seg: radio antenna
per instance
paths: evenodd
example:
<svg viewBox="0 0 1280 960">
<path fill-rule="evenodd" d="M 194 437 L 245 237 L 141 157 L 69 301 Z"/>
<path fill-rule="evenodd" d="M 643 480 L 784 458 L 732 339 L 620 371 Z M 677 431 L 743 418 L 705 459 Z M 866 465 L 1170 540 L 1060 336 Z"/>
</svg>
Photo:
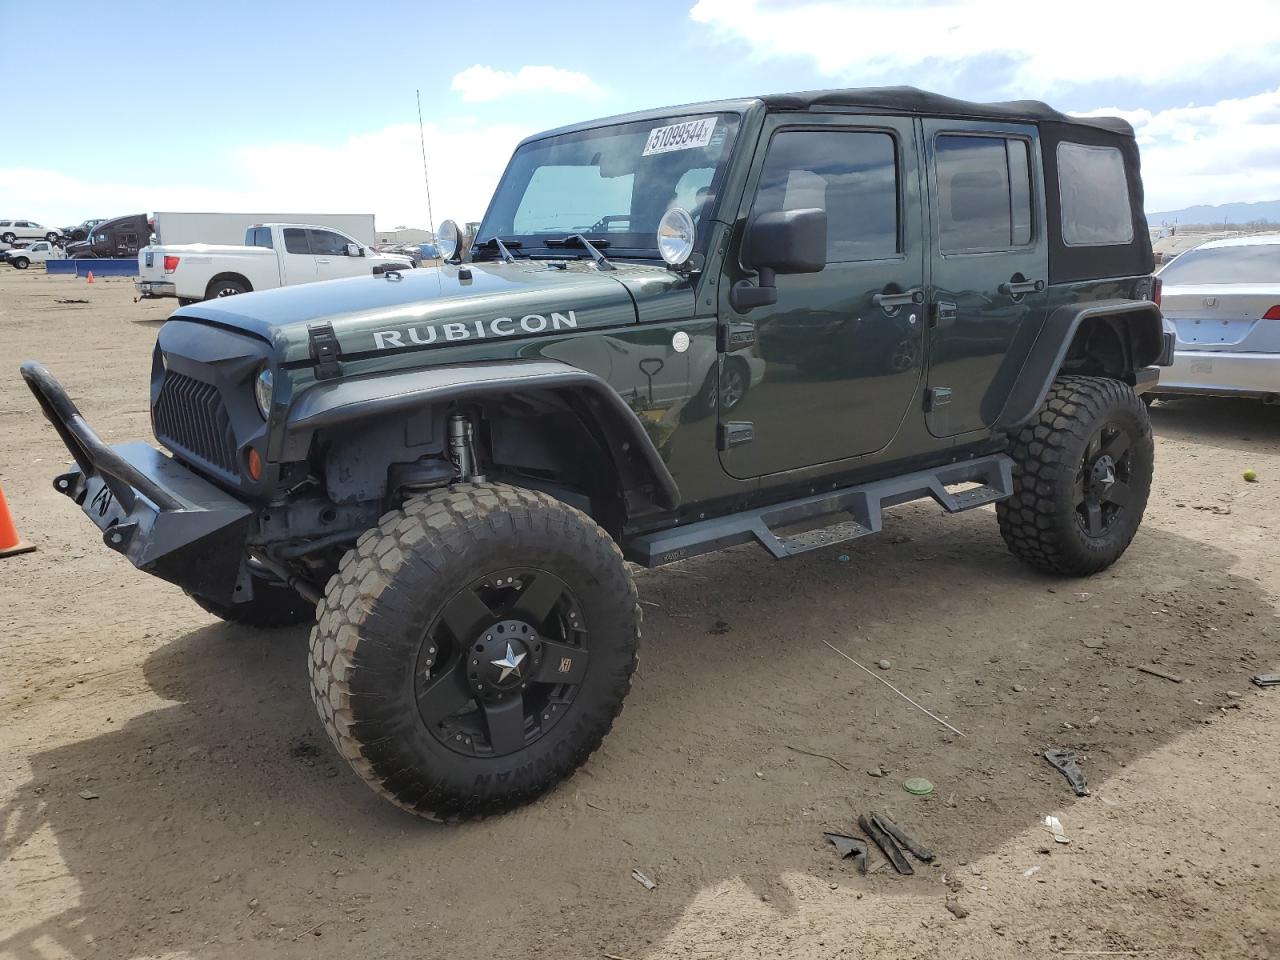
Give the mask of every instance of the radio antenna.
<svg viewBox="0 0 1280 960">
<path fill-rule="evenodd" d="M 415 89 L 416 95 L 423 168 L 427 205 L 428 219 L 428 224 L 434 240 L 435 234 L 427 162 L 427 157 L 425 147 L 425 138 L 421 107 L 420 89 Z"/>
</svg>

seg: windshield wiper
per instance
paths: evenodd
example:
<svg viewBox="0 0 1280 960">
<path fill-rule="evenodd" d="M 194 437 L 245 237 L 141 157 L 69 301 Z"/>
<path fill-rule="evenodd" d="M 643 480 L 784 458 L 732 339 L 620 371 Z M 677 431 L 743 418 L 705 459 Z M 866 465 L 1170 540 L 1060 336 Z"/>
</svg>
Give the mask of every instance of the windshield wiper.
<svg viewBox="0 0 1280 960">
<path fill-rule="evenodd" d="M 617 269 L 597 247 L 609 247 L 610 241 L 603 239 L 597 239 L 594 243 L 582 234 L 573 234 L 561 239 L 548 239 L 543 242 L 545 247 L 573 247 L 585 249 L 595 262 L 598 268 L 603 271 L 613 271 Z"/>
<path fill-rule="evenodd" d="M 509 248 L 519 248 L 523 246 L 521 241 L 513 239 L 504 242 L 499 236 L 495 235 L 487 241 L 477 245 L 480 249 L 497 250 L 502 260 L 507 263 L 514 263 L 516 259 Z"/>
</svg>

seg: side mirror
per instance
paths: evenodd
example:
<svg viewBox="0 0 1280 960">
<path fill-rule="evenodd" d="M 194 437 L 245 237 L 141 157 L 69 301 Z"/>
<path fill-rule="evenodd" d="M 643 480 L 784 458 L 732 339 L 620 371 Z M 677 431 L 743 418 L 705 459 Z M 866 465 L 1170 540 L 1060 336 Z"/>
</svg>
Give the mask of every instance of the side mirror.
<svg viewBox="0 0 1280 960">
<path fill-rule="evenodd" d="M 359 257 L 364 255 L 363 250 L 358 244 L 352 243 L 348 243 L 345 248 L 346 256 L 351 257 Z"/>
<path fill-rule="evenodd" d="M 744 262 L 758 271 L 760 277 L 756 286 L 742 280 L 732 288 L 730 300 L 735 310 L 743 311 L 777 302 L 776 274 L 820 273 L 825 267 L 827 249 L 827 218 L 824 210 L 816 208 L 761 213 L 748 224 L 743 242 Z"/>
</svg>

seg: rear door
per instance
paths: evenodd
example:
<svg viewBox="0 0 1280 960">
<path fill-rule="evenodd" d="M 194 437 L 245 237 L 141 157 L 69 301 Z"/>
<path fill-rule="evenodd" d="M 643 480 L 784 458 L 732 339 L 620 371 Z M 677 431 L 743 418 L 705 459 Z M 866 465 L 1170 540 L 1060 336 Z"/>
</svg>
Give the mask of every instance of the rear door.
<svg viewBox="0 0 1280 960">
<path fill-rule="evenodd" d="M 926 419 L 930 433 L 943 438 L 988 427 L 999 415 L 1028 350 L 1046 317 L 1048 271 L 1038 134 L 1033 124 L 927 119 L 922 121 L 928 169 L 932 277 L 930 293 Z"/>
<path fill-rule="evenodd" d="M 287 227 L 282 229 L 284 250 L 277 250 L 280 267 L 280 285 L 291 285 L 311 282 L 317 279 L 316 257 L 312 253 L 307 229 L 299 227 Z"/>
<path fill-rule="evenodd" d="M 730 303 L 729 292 L 741 264 L 720 285 L 720 316 L 729 322 L 731 351 L 721 358 L 720 377 L 734 370 L 747 394 L 720 392 L 721 461 L 729 475 L 746 478 L 841 460 L 882 449 L 894 437 L 911 403 L 921 376 L 922 309 L 924 273 L 919 152 L 913 120 L 870 116 L 784 115 L 768 117 L 739 217 L 780 210 L 821 207 L 828 219 L 827 263 L 820 273 L 777 276 L 777 303 L 737 315 Z"/>
</svg>

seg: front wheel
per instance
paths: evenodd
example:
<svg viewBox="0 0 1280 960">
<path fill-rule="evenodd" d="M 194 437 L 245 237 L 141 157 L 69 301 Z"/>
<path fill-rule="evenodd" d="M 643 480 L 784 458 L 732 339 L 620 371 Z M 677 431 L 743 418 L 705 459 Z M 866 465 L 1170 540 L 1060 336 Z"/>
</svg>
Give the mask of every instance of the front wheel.
<svg viewBox="0 0 1280 960">
<path fill-rule="evenodd" d="M 600 744 L 620 710 L 636 663 L 640 618 L 635 585 L 615 542 L 586 515 L 546 494 L 500 484 L 460 484 L 407 502 L 360 537 L 327 585 L 312 635 L 309 665 L 314 701 L 332 742 L 368 786 L 406 811 L 433 818 L 474 817 L 499 812 L 532 800 L 576 770 Z"/>
<path fill-rule="evenodd" d="M 59 238 L 58 233 L 50 232 L 45 235 L 45 239 L 51 243 L 55 243 Z"/>
<path fill-rule="evenodd" d="M 10 258 L 9 261 L 16 269 L 23 270 L 27 269 L 30 263 L 29 259 L 25 257 L 17 257 L 15 258 Z"/>
<path fill-rule="evenodd" d="M 1115 562 L 1126 551 L 1141 522 L 1151 485 L 1154 451 L 1148 411 L 1129 386 L 1119 381 L 1094 377 L 1064 376 L 1055 381 L 1037 415 L 1020 430 L 1009 451 L 1014 461 L 1012 496 L 996 505 L 1001 532 L 1011 552 L 1032 566 L 1047 572 L 1079 576 L 1094 574 Z"/>
<path fill-rule="evenodd" d="M 13 244 L 16 240 L 16 235 L 11 232 L 0 234 L 0 240 L 8 244 Z"/>
</svg>

